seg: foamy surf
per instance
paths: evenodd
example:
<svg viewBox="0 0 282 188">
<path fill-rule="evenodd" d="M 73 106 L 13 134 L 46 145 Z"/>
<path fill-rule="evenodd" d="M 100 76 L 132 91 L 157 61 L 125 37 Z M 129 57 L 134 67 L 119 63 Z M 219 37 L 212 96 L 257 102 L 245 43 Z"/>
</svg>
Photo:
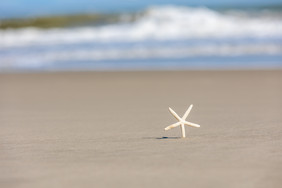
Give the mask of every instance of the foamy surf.
<svg viewBox="0 0 282 188">
<path fill-rule="evenodd" d="M 282 13 L 276 12 L 259 11 L 254 14 L 246 11 L 229 11 L 221 12 L 205 8 L 196 8 L 169 6 L 163 6 L 161 7 L 153 7 L 139 13 L 120 16 L 120 21 L 115 23 L 99 26 L 68 28 L 56 28 L 50 29 L 28 28 L 0 30 L 0 68 L 11 69 L 14 67 L 42 67 L 49 65 L 56 67 L 56 63 L 78 60 L 76 62 L 85 61 L 89 61 L 95 63 L 96 61 L 119 60 L 123 59 L 141 62 L 145 59 L 163 59 L 167 58 L 174 59 L 194 57 L 217 56 L 228 56 L 226 57 L 257 55 L 278 56 L 282 56 Z"/>
</svg>

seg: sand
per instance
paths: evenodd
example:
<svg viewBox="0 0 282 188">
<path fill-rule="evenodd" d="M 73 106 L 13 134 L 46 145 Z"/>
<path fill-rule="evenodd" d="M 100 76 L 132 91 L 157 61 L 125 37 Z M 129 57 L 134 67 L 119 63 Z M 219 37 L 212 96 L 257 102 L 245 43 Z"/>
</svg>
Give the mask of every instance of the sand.
<svg viewBox="0 0 282 188">
<path fill-rule="evenodd" d="M 214 187 L 219 188 L 236 187 L 282 187 L 282 71 L 181 71 L 179 72 L 94 72 L 0 74 L 0 187 L 48 188 L 75 187 L 118 187 L 122 188 L 133 187 Z M 177 121 L 168 111 L 168 107 L 172 107 L 179 115 L 183 114 L 190 104 L 194 106 L 187 120 L 199 124 L 201 128 L 186 127 L 187 139 L 178 139 L 181 134 L 179 127 L 165 132 L 165 127 Z"/>
</svg>

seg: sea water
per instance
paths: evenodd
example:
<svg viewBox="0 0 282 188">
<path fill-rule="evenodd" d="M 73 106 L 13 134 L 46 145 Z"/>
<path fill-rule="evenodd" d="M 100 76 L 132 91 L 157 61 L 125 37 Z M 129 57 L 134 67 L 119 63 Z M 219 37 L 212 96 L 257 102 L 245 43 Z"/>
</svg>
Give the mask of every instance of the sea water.
<svg viewBox="0 0 282 188">
<path fill-rule="evenodd" d="M 240 9 L 236 8 L 220 9 L 214 9 L 203 7 L 194 7 L 174 5 L 162 5 L 160 6 L 152 6 L 133 12 L 123 12 L 113 15 L 117 18 L 115 22 L 96 25 L 86 25 L 71 27 L 50 28 L 46 29 L 33 27 L 29 27 L 14 29 L 0 29 L 0 72 L 19 71 L 54 71 L 85 70 L 162 70 L 235 69 L 282 69 L 282 11 L 278 9 Z"/>
</svg>

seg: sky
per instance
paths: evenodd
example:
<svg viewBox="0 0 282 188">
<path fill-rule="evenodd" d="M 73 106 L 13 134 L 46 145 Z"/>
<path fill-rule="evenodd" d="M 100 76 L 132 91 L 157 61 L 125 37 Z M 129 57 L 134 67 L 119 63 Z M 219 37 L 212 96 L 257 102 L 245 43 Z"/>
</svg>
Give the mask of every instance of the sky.
<svg viewBox="0 0 282 188">
<path fill-rule="evenodd" d="M 113 11 L 117 12 L 126 11 L 132 11 L 142 9 L 148 6 L 153 5 L 172 4 L 176 5 L 199 6 L 255 6 L 277 4 L 282 4 L 282 0 L 0 0 L 0 18 L 7 17 L 12 17 L 29 16 L 51 14 L 63 14 L 72 13 L 89 12 L 93 11 L 98 12 L 108 12 Z"/>
</svg>

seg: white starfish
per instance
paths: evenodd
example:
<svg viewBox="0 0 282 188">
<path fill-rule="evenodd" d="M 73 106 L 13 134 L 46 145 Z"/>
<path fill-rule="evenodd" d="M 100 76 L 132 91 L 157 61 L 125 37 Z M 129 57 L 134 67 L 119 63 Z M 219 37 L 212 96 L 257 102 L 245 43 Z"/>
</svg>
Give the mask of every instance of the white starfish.
<svg viewBox="0 0 282 188">
<path fill-rule="evenodd" d="M 181 119 L 170 107 L 169 110 L 170 112 L 179 122 L 173 124 L 165 128 L 165 130 L 169 130 L 170 129 L 181 125 L 182 137 L 184 138 L 186 137 L 184 124 L 185 125 L 186 125 L 194 127 L 200 127 L 200 125 L 186 121 L 186 119 L 188 116 L 193 106 L 192 104 L 191 104 Z"/>
</svg>

